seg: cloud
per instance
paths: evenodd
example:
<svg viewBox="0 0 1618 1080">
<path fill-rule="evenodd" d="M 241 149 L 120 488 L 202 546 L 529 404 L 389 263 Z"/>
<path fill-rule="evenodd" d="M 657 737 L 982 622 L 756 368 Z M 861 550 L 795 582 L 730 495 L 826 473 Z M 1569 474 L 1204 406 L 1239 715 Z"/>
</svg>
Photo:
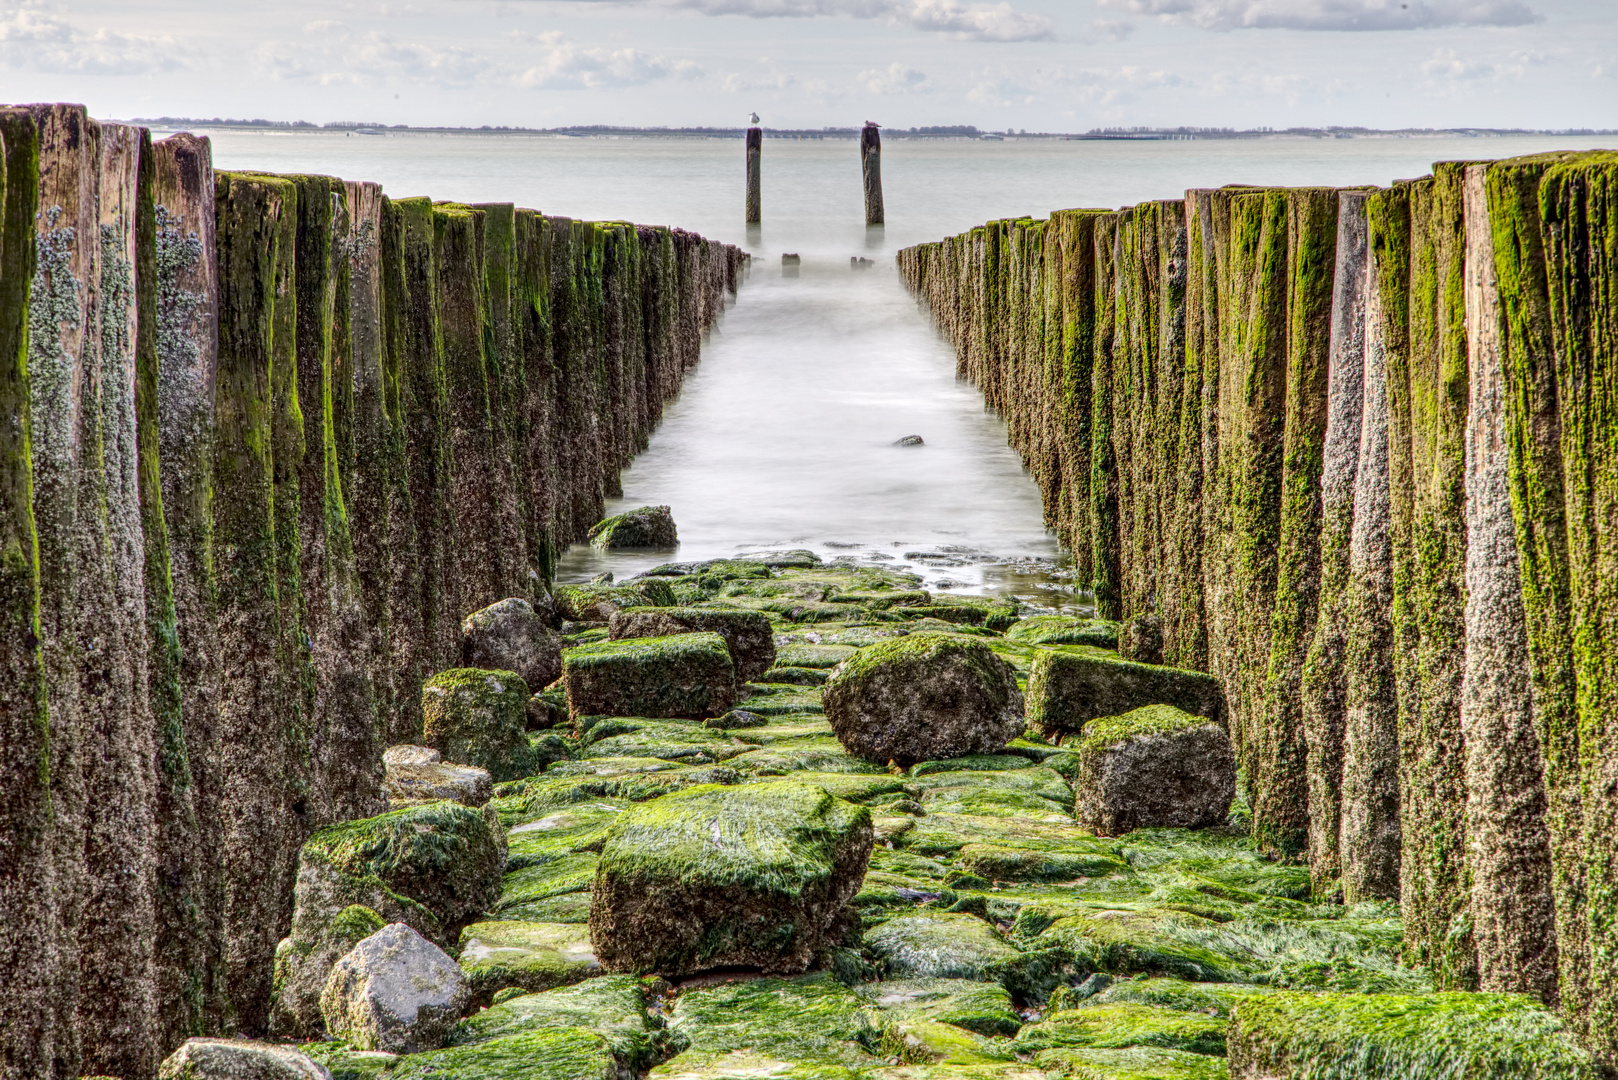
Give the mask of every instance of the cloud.
<svg viewBox="0 0 1618 1080">
<path fill-rule="evenodd" d="M 1092 22 L 1089 28 L 1093 39 L 1114 42 L 1122 41 L 1131 35 L 1136 30 L 1135 24 L 1126 20 L 1109 20 L 1099 19 Z"/>
<path fill-rule="evenodd" d="M 1055 21 L 1046 16 L 1017 10 L 1008 3 L 967 3 L 960 0 L 580 0 L 586 3 L 691 11 L 711 16 L 736 16 L 761 19 L 835 17 L 886 21 L 893 25 L 946 34 L 960 39 L 991 42 L 1049 41 L 1056 37 Z"/>
<path fill-rule="evenodd" d="M 704 73 L 701 67 L 689 61 L 670 61 L 660 56 L 629 48 L 613 50 L 581 47 L 573 43 L 557 40 L 540 60 L 520 75 L 517 82 L 524 87 L 550 89 L 592 89 L 636 86 L 671 77 L 685 79 L 700 77 Z"/>
<path fill-rule="evenodd" d="M 1542 20 L 1523 0 L 1098 0 L 1099 7 L 1142 15 L 1157 15 L 1164 23 L 1217 31 L 1270 28 L 1322 31 L 1378 31 L 1423 29 L 1462 26 L 1515 27 Z"/>
<path fill-rule="evenodd" d="M 256 53 L 259 70 L 275 80 L 315 83 L 321 85 L 365 85 L 405 81 L 445 88 L 465 88 L 499 69 L 489 57 L 455 46 L 438 47 L 407 41 L 377 32 L 354 36 L 341 22 L 323 20 L 307 24 L 303 29 L 316 43 L 263 42 Z"/>
<path fill-rule="evenodd" d="M 0 63 L 13 68 L 25 67 L 52 73 L 96 75 L 133 75 L 178 70 L 185 67 L 183 47 L 174 38 L 125 34 L 102 27 L 88 32 L 69 22 L 30 8 L 0 8 Z"/>
<path fill-rule="evenodd" d="M 885 69 L 861 71 L 856 79 L 862 88 L 877 94 L 902 94 L 923 90 L 929 76 L 923 72 L 896 62 Z"/>
</svg>

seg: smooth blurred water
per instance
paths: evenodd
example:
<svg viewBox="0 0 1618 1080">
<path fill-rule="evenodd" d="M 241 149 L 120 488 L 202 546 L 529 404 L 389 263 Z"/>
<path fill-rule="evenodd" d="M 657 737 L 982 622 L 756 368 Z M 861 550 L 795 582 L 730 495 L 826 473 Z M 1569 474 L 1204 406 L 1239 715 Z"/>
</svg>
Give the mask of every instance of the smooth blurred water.
<svg viewBox="0 0 1618 1080">
<path fill-rule="evenodd" d="M 1052 606 L 1071 601 L 1058 546 L 1043 527 L 1038 493 L 974 388 L 955 381 L 953 354 L 899 283 L 892 256 L 900 247 L 962 231 L 986 220 L 1076 206 L 1114 207 L 1223 184 L 1378 184 L 1426 173 L 1432 162 L 1599 146 L 1599 140 L 1539 137 L 1178 142 L 889 141 L 884 148 L 885 229 L 864 228 L 857 144 L 850 140 L 764 142 L 762 228 L 750 235 L 742 221 L 744 162 L 741 140 L 227 133 L 213 134 L 217 167 L 320 172 L 381 182 L 389 195 L 514 202 L 557 215 L 675 225 L 747 247 L 755 256 L 753 272 L 645 451 L 622 476 L 624 495 L 607 512 L 647 504 L 671 504 L 683 542 L 678 553 L 600 555 L 578 545 L 564 558 L 559 578 L 579 581 L 609 569 L 621 577 L 670 558 L 700 559 L 771 547 L 809 547 L 824 555 L 915 569 L 935 588 L 1037 595 Z M 803 256 L 801 277 L 782 277 L 782 252 Z M 925 447 L 894 448 L 894 439 L 921 434 Z M 851 255 L 875 260 L 871 270 L 851 270 Z"/>
</svg>

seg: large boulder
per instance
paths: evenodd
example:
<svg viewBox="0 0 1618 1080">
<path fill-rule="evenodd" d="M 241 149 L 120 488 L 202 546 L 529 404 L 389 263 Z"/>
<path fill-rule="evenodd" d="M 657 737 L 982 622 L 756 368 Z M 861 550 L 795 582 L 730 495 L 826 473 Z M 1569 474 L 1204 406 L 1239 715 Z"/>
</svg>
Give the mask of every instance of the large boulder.
<svg viewBox="0 0 1618 1080">
<path fill-rule="evenodd" d="M 1075 819 L 1079 825 L 1103 836 L 1120 836 L 1139 828 L 1200 828 L 1224 822 L 1235 792 L 1236 767 L 1227 733 L 1220 723 L 1163 704 L 1140 708 L 1121 716 L 1090 720 L 1072 747 L 1079 757 L 1072 778 L 1075 795 Z"/>
<path fill-rule="evenodd" d="M 711 608 L 643 608 L 625 610 L 614 614 L 608 623 L 611 640 L 657 637 L 704 632 L 718 633 L 725 640 L 735 668 L 736 678 L 742 682 L 757 679 L 773 666 L 776 656 L 772 624 L 762 612 Z"/>
<path fill-rule="evenodd" d="M 1215 721 L 1221 717 L 1222 692 L 1218 680 L 1204 673 L 1125 660 L 1103 649 L 1082 647 L 1041 653 L 1034 658 L 1026 687 L 1028 720 L 1052 740 L 1080 732 L 1088 721 L 1100 717 L 1117 716 L 1147 705 L 1166 704 Z"/>
<path fill-rule="evenodd" d="M 188 1040 L 159 1066 L 159 1080 L 332 1080 L 332 1073 L 293 1047 L 258 1042 L 217 1038 L 193 1038 Z"/>
<path fill-rule="evenodd" d="M 270 1021 L 271 1034 L 284 1037 L 306 1038 L 320 1035 L 325 1027 L 319 1002 L 333 966 L 360 942 L 383 927 L 386 923 L 373 909 L 352 904 L 322 925 L 306 917 L 302 928 L 305 936 L 290 936 L 279 942 L 274 959 L 273 1000 Z"/>
<path fill-rule="evenodd" d="M 531 689 L 538 690 L 554 682 L 561 672 L 561 638 L 549 624 L 549 614 L 542 615 L 525 599 L 509 598 L 468 615 L 462 622 L 462 660 L 466 667 L 517 673 Z"/>
<path fill-rule="evenodd" d="M 670 636 L 609 641 L 575 647 L 565 652 L 563 677 L 571 716 L 599 715 L 702 719 L 725 714 L 736 701 L 737 683 L 734 666 L 726 642 L 718 633 L 686 633 Z"/>
<path fill-rule="evenodd" d="M 332 968 L 320 1002 L 329 1033 L 361 1049 L 406 1054 L 441 1048 L 467 1005 L 467 989 L 460 968 L 444 951 L 403 924 L 390 924 L 361 941 Z"/>
<path fill-rule="evenodd" d="M 409 745 L 389 747 L 384 754 L 385 777 L 384 786 L 390 801 L 396 805 L 409 803 L 449 799 L 474 807 L 484 806 L 491 799 L 493 791 L 492 779 L 487 769 L 442 761 L 439 750 Z"/>
<path fill-rule="evenodd" d="M 648 548 L 673 548 L 678 546 L 678 533 L 669 505 L 638 508 L 600 521 L 589 530 L 588 536 L 591 546 L 601 550 Z"/>
<path fill-rule="evenodd" d="M 597 956 L 607 970 L 680 975 L 738 965 L 774 972 L 803 972 L 823 947 L 839 943 L 852 918 L 847 905 L 864 880 L 874 835 L 869 810 L 833 797 L 816 785 L 782 780 L 735 787 L 702 785 L 629 808 L 618 818 L 604 843 L 595 876 L 590 907 L 590 932 Z"/>
<path fill-rule="evenodd" d="M 326 924 L 344 908 L 357 904 L 370 908 L 390 922 L 406 922 L 427 937 L 445 944 L 499 898 L 505 855 L 505 838 L 488 811 L 444 801 L 405 808 L 372 818 L 340 823 L 318 830 L 304 845 L 300 855 L 292 929 L 294 939 L 316 941 Z"/>
<path fill-rule="evenodd" d="M 942 633 L 917 633 L 868 646 L 837 666 L 823 687 L 823 707 L 841 743 L 851 754 L 878 763 L 895 762 L 902 766 L 971 754 L 995 754 L 1024 731 L 1023 702 L 1013 668 L 978 640 Z"/>
<path fill-rule="evenodd" d="M 532 750 L 526 732 L 529 690 L 525 681 L 515 672 L 460 668 L 437 673 L 423 683 L 424 741 L 451 761 L 487 769 L 495 783 L 518 779 L 534 773 Z"/>
</svg>

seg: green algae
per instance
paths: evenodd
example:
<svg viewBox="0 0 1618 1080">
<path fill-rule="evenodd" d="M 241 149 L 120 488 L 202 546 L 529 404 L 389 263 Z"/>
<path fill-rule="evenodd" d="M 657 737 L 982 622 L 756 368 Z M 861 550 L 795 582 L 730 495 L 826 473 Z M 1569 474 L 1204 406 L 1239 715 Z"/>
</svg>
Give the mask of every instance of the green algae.
<svg viewBox="0 0 1618 1080">
<path fill-rule="evenodd" d="M 1225 1052 L 1225 1020 L 1147 1004 L 1129 1003 L 1105 1003 L 1051 1013 L 1038 1022 L 1023 1027 L 1012 1044 L 1018 1054 L 1033 1054 L 1053 1048 L 1116 1049 L 1138 1046 L 1171 1049 L 1220 1056 Z"/>
<path fill-rule="evenodd" d="M 700 718 L 722 715 L 736 703 L 735 671 L 726 642 L 718 633 L 706 632 L 596 643 L 565 650 L 563 657 L 563 674 L 571 715 L 600 714 Z"/>
<path fill-rule="evenodd" d="M 486 768 L 496 782 L 517 779 L 535 772 L 533 749 L 525 733 L 529 688 L 516 673 L 469 668 L 456 668 L 438 673 L 424 682 L 422 691 L 423 739 L 443 753 L 446 760 Z"/>
<path fill-rule="evenodd" d="M 547 990 L 589 978 L 600 972 L 585 929 L 575 924 L 514 921 L 473 922 L 461 932 L 457 960 L 466 978 L 472 1002 L 487 1002 L 501 992 L 515 988 L 527 993 Z M 479 1040 L 518 1032 L 514 1030 L 500 1030 L 491 1034 L 489 1024 L 480 1020 L 471 1027 Z M 452 1043 L 475 1040 L 461 1037 L 458 1030 L 450 1036 Z"/>
<path fill-rule="evenodd" d="M 624 1067 L 638 1072 L 657 1062 L 663 1054 L 662 1035 L 646 1012 L 645 989 L 640 980 L 627 976 L 603 976 L 545 992 L 513 997 L 458 1022 L 451 1031 L 448 1046 L 472 1045 L 534 1032 L 572 1029 L 593 1032 L 606 1040 L 616 1060 Z"/>
<path fill-rule="evenodd" d="M 803 1076 L 815 1076 L 814 1066 L 871 1067 L 883 1062 L 873 1052 L 881 1038 L 880 1028 L 873 1024 L 865 998 L 822 972 L 790 979 L 760 978 L 682 991 L 676 999 L 669 1021 L 670 1034 L 683 1051 L 651 1075 L 672 1078 L 705 1067 L 716 1071 L 696 1075 L 725 1076 L 725 1067 L 738 1068 L 744 1057 L 784 1065 L 783 1075 L 793 1076 L 792 1068 L 804 1070 Z"/>
<path fill-rule="evenodd" d="M 387 1074 L 388 1080 L 504 1080 L 512 1077 L 542 1075 L 551 1080 L 611 1080 L 617 1076 L 617 1063 L 608 1040 L 586 1029 L 564 1028 L 510 1036 L 444 1050 L 403 1056 Z"/>
</svg>

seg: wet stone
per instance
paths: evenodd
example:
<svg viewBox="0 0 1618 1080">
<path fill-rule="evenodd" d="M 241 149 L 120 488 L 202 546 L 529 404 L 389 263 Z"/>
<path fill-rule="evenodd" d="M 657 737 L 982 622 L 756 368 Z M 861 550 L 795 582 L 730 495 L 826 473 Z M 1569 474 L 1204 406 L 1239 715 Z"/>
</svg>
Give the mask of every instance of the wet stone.
<svg viewBox="0 0 1618 1080">
<path fill-rule="evenodd" d="M 609 633 L 612 640 L 658 637 L 690 633 L 713 632 L 724 638 L 735 668 L 737 678 L 745 681 L 759 678 L 775 664 L 776 652 L 771 623 L 761 612 L 715 608 L 659 608 L 655 609 L 631 609 L 614 613 L 609 622 Z"/>
<path fill-rule="evenodd" d="M 677 530 L 669 505 L 638 508 L 601 521 L 591 528 L 588 535 L 591 546 L 601 550 L 673 548 L 678 546 Z"/>
<path fill-rule="evenodd" d="M 564 656 L 564 679 L 570 713 L 575 718 L 592 715 L 701 719 L 721 715 L 735 703 L 737 684 L 734 666 L 725 640 L 717 633 L 687 633 L 670 636 L 611 641 L 572 648 Z"/>
<path fill-rule="evenodd" d="M 159 1080 L 332 1080 L 332 1073 L 296 1048 L 260 1042 L 214 1038 L 191 1038 L 162 1063 L 158 1072 Z"/>
<path fill-rule="evenodd" d="M 1087 721 L 1106 716 L 1118 716 L 1147 705 L 1168 704 L 1192 714 L 1218 720 L 1221 715 L 1222 693 L 1218 679 L 1199 672 L 1132 662 L 1100 649 L 1080 647 L 1058 652 L 1041 652 L 1033 661 L 1026 688 L 1028 720 L 1053 739 L 1082 731 Z"/>
<path fill-rule="evenodd" d="M 1197 828 L 1223 823 L 1235 793 L 1236 768 L 1228 736 L 1221 724 L 1166 705 L 1154 705 L 1121 716 L 1090 720 L 1077 740 L 1068 744 L 1079 756 L 1073 779 L 1076 821 L 1082 827 L 1104 835 L 1118 836 L 1139 828 Z"/>
<path fill-rule="evenodd" d="M 329 1031 L 359 1048 L 406 1054 L 441 1047 L 467 1003 L 467 989 L 461 971 L 447 954 L 404 924 L 391 924 L 361 941 L 334 966 L 321 997 L 321 1007 Z"/>
<path fill-rule="evenodd" d="M 462 622 L 462 660 L 466 667 L 515 672 L 531 689 L 538 690 L 555 681 L 561 674 L 561 639 L 545 617 L 538 613 L 528 601 L 520 598 L 509 598 L 469 615 Z"/>
<path fill-rule="evenodd" d="M 528 685 L 515 672 L 462 668 L 441 672 L 425 681 L 423 688 L 424 740 L 454 762 L 485 768 L 496 783 L 528 776 L 534 771 L 532 752 L 526 733 L 526 706 L 530 696 Z"/>
</svg>

